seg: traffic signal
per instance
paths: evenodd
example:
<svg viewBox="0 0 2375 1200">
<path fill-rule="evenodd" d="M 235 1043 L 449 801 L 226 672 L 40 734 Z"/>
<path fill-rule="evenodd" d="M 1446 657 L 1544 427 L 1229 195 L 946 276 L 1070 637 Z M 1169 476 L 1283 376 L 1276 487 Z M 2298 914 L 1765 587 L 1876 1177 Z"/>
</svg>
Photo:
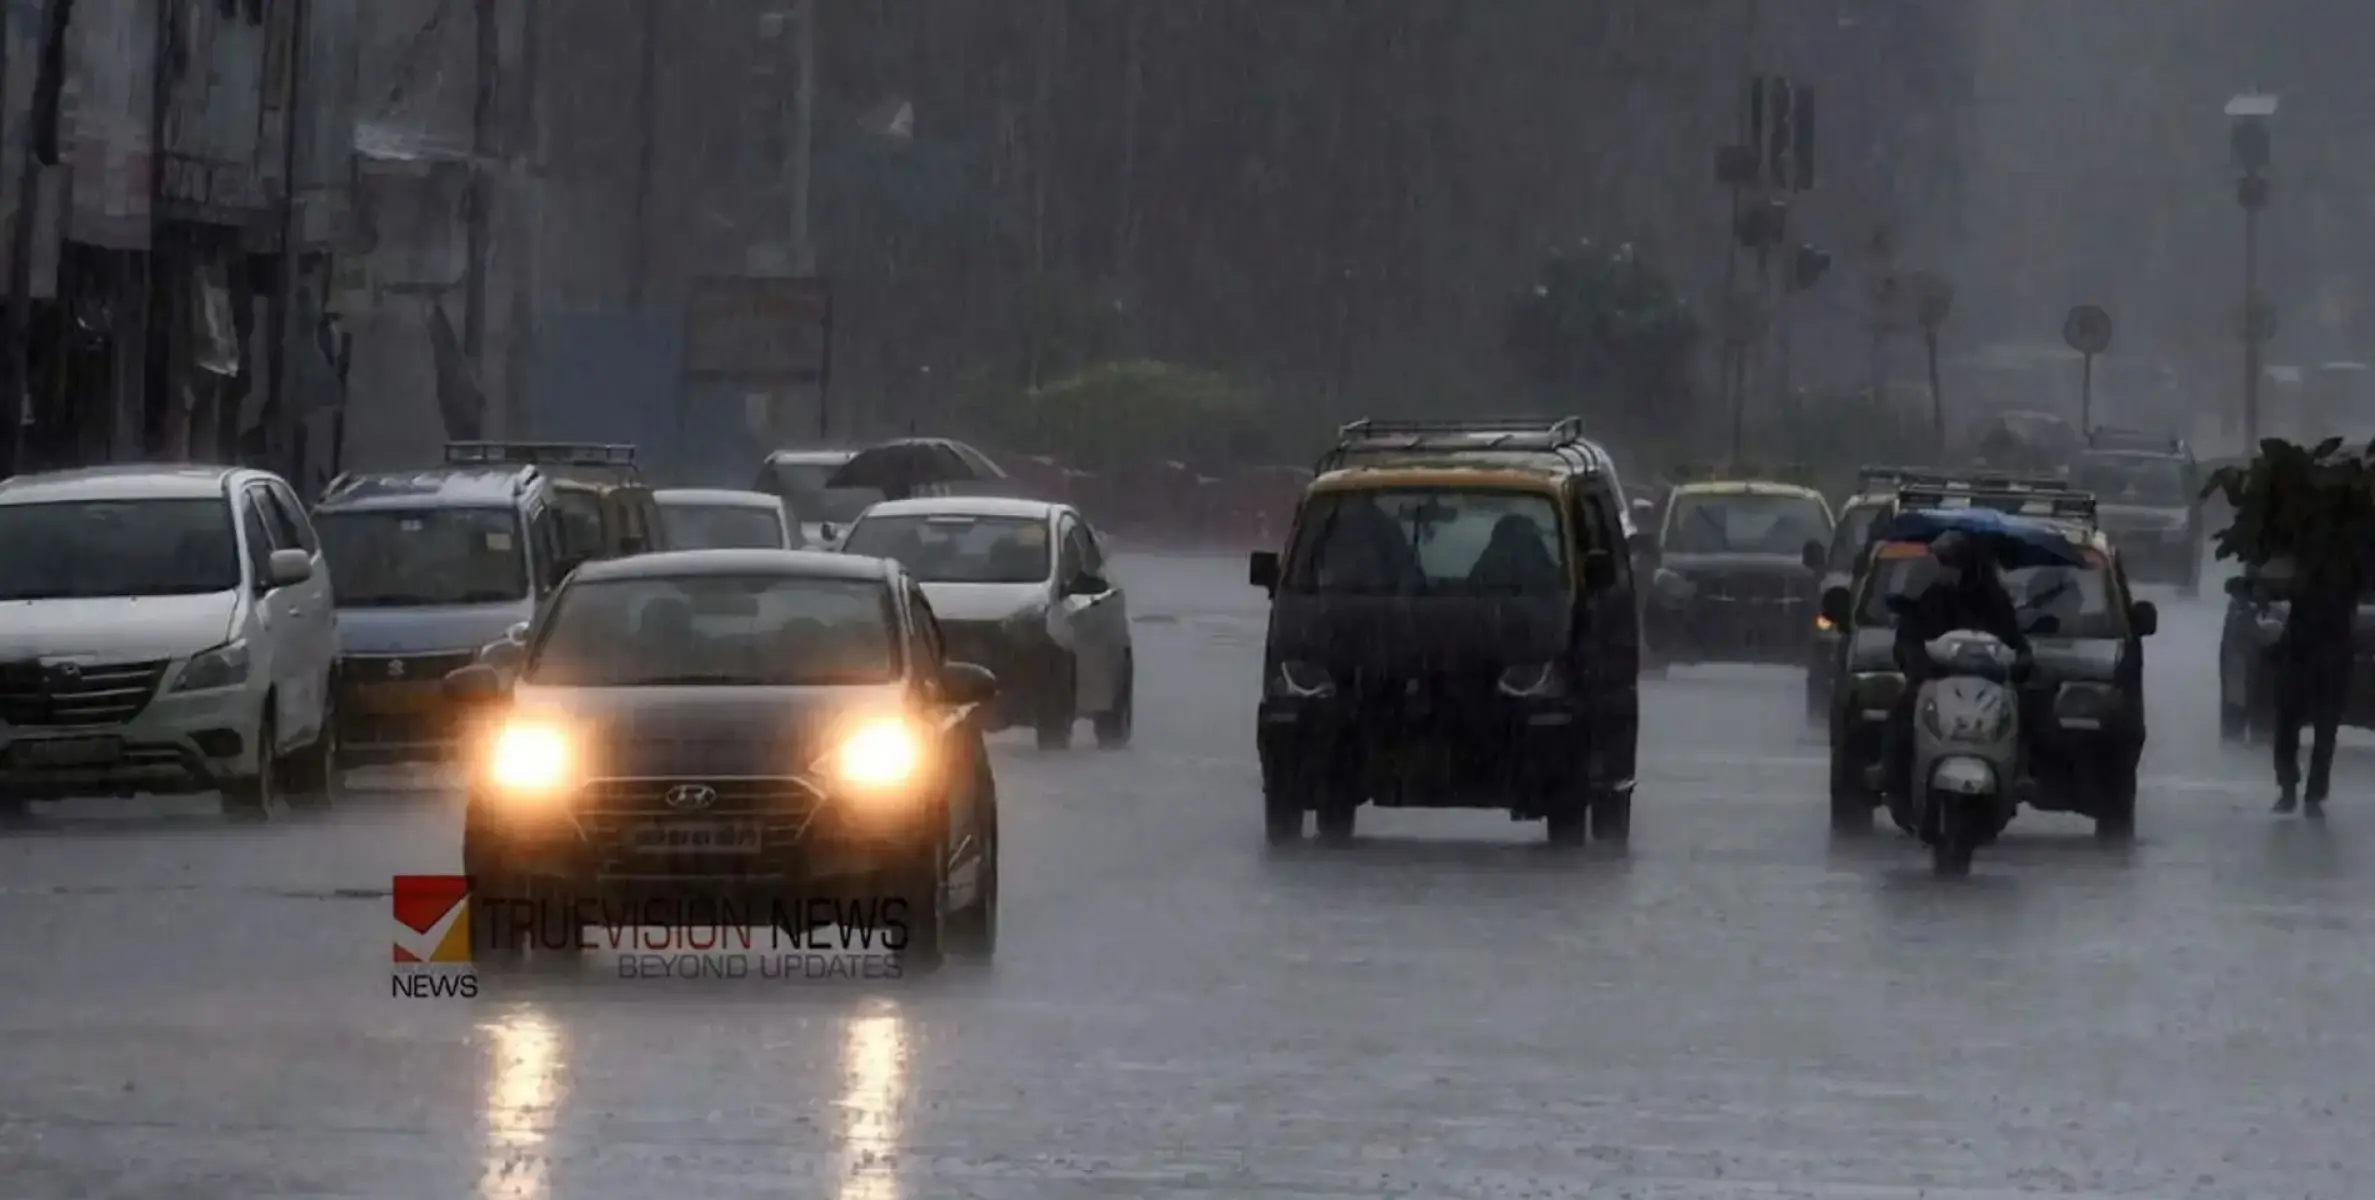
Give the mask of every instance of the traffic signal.
<svg viewBox="0 0 2375 1200">
<path fill-rule="evenodd" d="M 1767 83 L 1768 144 L 1766 158 L 1770 186 L 1786 190 L 1792 186 L 1790 167 L 1795 139 L 1795 89 L 1787 79 L 1773 76 Z"/>
<path fill-rule="evenodd" d="M 1801 245 L 1796 250 L 1792 258 L 1789 281 L 1793 290 L 1808 290 L 1815 286 L 1831 267 L 1833 260 L 1833 254 L 1810 245 Z"/>
</svg>

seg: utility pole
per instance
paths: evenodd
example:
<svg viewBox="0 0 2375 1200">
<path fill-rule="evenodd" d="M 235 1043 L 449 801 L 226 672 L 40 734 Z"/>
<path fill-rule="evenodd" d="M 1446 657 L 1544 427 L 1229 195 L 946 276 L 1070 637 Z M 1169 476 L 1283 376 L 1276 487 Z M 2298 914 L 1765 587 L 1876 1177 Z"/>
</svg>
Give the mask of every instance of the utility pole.
<svg viewBox="0 0 2375 1200">
<path fill-rule="evenodd" d="M 1747 329 L 1751 316 L 1738 291 L 1738 265 L 1744 227 L 1743 195 L 1761 173 L 1758 147 L 1762 122 L 1761 95 L 1755 73 L 1759 0 L 1743 0 L 1743 43 L 1741 75 L 1747 89 L 1740 115 L 1737 144 L 1718 150 L 1718 181 L 1729 188 L 1729 219 L 1727 223 L 1727 250 L 1722 291 L 1726 346 L 1726 401 L 1731 414 L 1731 455 L 1737 460 L 1744 435 L 1744 409 L 1742 398 L 1745 388 Z"/>
<path fill-rule="evenodd" d="M 2270 124 L 2278 109 L 2278 98 L 2272 95 L 2248 93 L 2232 98 L 2225 111 L 2231 122 L 2231 152 L 2239 173 L 2236 196 L 2245 218 L 2243 302 L 2237 324 L 2244 343 L 2243 438 L 2246 453 L 2256 453 L 2259 443 L 2263 345 L 2274 333 L 2275 316 L 2258 289 L 2258 229 L 2260 213 L 2269 205 L 2271 190 L 2267 172 L 2271 158 Z"/>
<path fill-rule="evenodd" d="M 541 93 L 541 67 L 544 0 L 521 0 L 520 47 L 507 163 L 516 181 L 511 262 L 502 429 L 507 437 L 531 436 L 528 422 L 535 369 L 538 328 L 536 302 L 541 274 L 541 228 L 544 151 Z"/>
<path fill-rule="evenodd" d="M 796 0 L 794 8 L 794 47 L 797 75 L 795 85 L 791 151 L 791 237 L 795 274 L 809 278 L 817 272 L 811 226 L 811 191 L 815 86 L 815 0 Z"/>
<path fill-rule="evenodd" d="M 466 259 L 463 355 L 471 375 L 471 384 L 483 396 L 486 390 L 484 368 L 491 227 L 494 203 L 494 176 L 489 165 L 497 150 L 496 98 L 500 67 L 500 41 L 496 0 L 476 0 L 472 160 L 469 167 L 466 221 Z"/>
<path fill-rule="evenodd" d="M 45 140 L 54 143 L 45 148 L 54 155 L 64 70 L 64 32 L 71 18 L 72 0 L 42 0 L 39 36 L 35 43 L 38 65 L 21 146 L 9 274 L 7 346 L 1 356 L 0 389 L 4 389 L 10 427 L 8 473 L 24 470 L 29 464 L 27 428 L 33 418 L 29 379 L 32 261 L 38 215 Z M 5 57 L 5 42 L 0 42 L 0 57 Z"/>
<path fill-rule="evenodd" d="M 304 489 L 303 461 L 274 461 L 273 456 L 290 454 L 296 440 L 282 438 L 291 356 L 289 350 L 289 318 L 299 279 L 296 211 L 300 189 L 299 171 L 300 108 L 307 33 L 306 18 L 311 0 L 293 0 L 289 27 L 288 86 L 284 101 L 283 192 L 278 210 L 279 270 L 275 299 L 267 319 L 270 368 L 260 422 L 268 464 Z"/>
<path fill-rule="evenodd" d="M 650 288 L 653 205 L 655 188 L 658 97 L 658 42 L 660 31 L 660 0 L 642 0 L 641 58 L 639 68 L 637 145 L 629 305 L 638 314 L 644 313 Z"/>
</svg>

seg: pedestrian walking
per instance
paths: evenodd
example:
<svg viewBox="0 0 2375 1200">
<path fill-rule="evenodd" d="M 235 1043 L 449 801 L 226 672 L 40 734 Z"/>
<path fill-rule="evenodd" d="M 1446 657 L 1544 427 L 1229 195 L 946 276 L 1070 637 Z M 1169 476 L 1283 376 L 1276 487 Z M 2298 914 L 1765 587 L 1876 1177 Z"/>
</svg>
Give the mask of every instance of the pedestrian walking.
<svg viewBox="0 0 2375 1200">
<path fill-rule="evenodd" d="M 2341 565 L 2324 570 L 2296 573 L 2288 590 L 2289 607 L 2275 651 L 2275 769 L 2280 792 L 2274 811 L 2287 814 L 2305 805 L 2307 816 L 2320 817 L 2330 789 L 2330 776 L 2339 724 L 2348 702 L 2354 654 L 2354 634 L 2358 603 L 2367 581 L 2366 562 L 2353 555 Z M 2305 789 L 2299 762 L 2302 725 L 2312 726 L 2312 741 Z"/>
</svg>

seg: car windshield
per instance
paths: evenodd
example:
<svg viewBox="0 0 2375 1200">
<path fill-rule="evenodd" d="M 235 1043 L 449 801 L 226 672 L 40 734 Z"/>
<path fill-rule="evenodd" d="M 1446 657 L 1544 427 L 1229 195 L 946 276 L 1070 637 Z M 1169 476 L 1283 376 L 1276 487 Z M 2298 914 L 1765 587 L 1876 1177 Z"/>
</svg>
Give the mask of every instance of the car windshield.
<svg viewBox="0 0 2375 1200">
<path fill-rule="evenodd" d="M 841 547 L 843 552 L 898 560 L 918 581 L 945 583 L 1031 583 L 1047 579 L 1052 573 L 1048 522 L 1042 517 L 998 517 L 969 515 L 871 516 L 853 525 Z"/>
<path fill-rule="evenodd" d="M 761 489 L 782 496 L 791 507 L 796 519 L 805 522 L 828 522 L 845 525 L 855 520 L 866 508 L 887 498 L 883 492 L 874 488 L 828 488 L 825 482 L 840 469 L 841 463 L 777 463 L 772 465 L 769 478 L 763 480 Z"/>
<path fill-rule="evenodd" d="M 315 519 L 339 608 L 372 608 L 497 603 L 518 600 L 528 596 L 530 583 L 519 518 L 512 508 L 442 508 L 319 512 Z"/>
<path fill-rule="evenodd" d="M 702 504 L 673 502 L 661 504 L 660 514 L 667 547 L 674 549 L 729 549 L 742 548 L 781 549 L 789 545 L 781 518 L 776 510 L 735 504 Z"/>
<path fill-rule="evenodd" d="M 522 677 L 532 684 L 569 687 L 880 685 L 897 680 L 901 670 L 899 627 L 889 588 L 876 581 L 785 577 L 778 575 L 692 575 L 580 582 L 562 589 Z"/>
<path fill-rule="evenodd" d="M 1886 507 L 1883 503 L 1852 504 L 1841 513 L 1828 556 L 1828 570 L 1840 572 L 1851 572 L 1861 551 L 1870 537 L 1874 524 Z"/>
<path fill-rule="evenodd" d="M 221 497 L 186 499 L 58 502 L 0 505 L 0 600 L 154 596 L 232 591 L 241 585 L 241 564 L 228 503 Z"/>
<path fill-rule="evenodd" d="M 1290 590 L 1313 593 L 1379 594 L 1502 593 L 1553 595 L 1567 590 L 1568 570 L 1558 511 L 1550 497 L 1532 492 L 1442 488 L 1417 488 L 1325 494 L 1311 502 L 1302 519 L 1296 559 L 1287 581 Z"/>
<path fill-rule="evenodd" d="M 2186 466 L 2182 459 L 2141 456 L 2104 456 L 2086 459 L 2078 471 L 2077 486 L 2095 493 L 2100 503 L 2164 507 L 2183 507 L 2190 503 Z"/>
<path fill-rule="evenodd" d="M 1668 554 L 1740 554 L 1801 556 L 1808 541 L 1828 546 L 1833 534 L 1821 501 L 1810 496 L 1712 493 L 1677 496 L 1662 545 Z"/>
<path fill-rule="evenodd" d="M 2050 636 L 2084 638 L 2125 638 L 2127 629 L 2124 607 L 2113 602 L 2117 592 L 2108 564 L 2090 549 L 2088 567 L 2046 566 L 1998 572 L 2009 595 L 2019 608 L 2024 624 L 2041 615 L 2052 615 L 2058 624 Z M 1887 610 L 1886 597 L 1892 594 L 1916 595 L 1935 575 L 1925 547 L 1915 543 L 1888 543 L 1877 550 L 1879 566 L 1865 590 L 1857 620 L 1860 625 L 1893 629 L 1895 616 Z"/>
</svg>

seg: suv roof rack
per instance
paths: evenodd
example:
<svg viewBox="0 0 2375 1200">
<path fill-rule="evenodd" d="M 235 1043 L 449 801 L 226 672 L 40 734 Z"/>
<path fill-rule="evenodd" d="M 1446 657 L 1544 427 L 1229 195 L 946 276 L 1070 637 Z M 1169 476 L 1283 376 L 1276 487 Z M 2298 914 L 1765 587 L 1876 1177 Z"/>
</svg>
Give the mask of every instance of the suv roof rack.
<svg viewBox="0 0 2375 1200">
<path fill-rule="evenodd" d="M 2144 431 L 2099 425 L 2087 434 L 2087 445 L 2090 450 L 2113 450 L 2159 452 L 2182 456 L 2189 453 L 2187 443 L 2182 437 L 2149 433 Z"/>
<path fill-rule="evenodd" d="M 445 443 L 444 458 L 448 465 L 553 465 L 635 467 L 636 447 L 630 444 L 542 442 L 456 441 Z"/>
<path fill-rule="evenodd" d="M 1321 457 L 1315 471 L 1322 473 L 1335 470 L 1360 457 L 1442 454 L 1556 454 L 1580 470 L 1596 470 L 1602 457 L 1597 447 L 1584 437 L 1581 417 L 1569 416 L 1548 420 L 1540 417 L 1524 416 L 1508 418 L 1355 420 L 1340 427 L 1337 445 Z"/>
<path fill-rule="evenodd" d="M 1911 509 L 1986 507 L 2013 515 L 2042 517 L 2095 526 L 2098 498 L 2091 492 L 2071 488 L 2054 477 L 1959 476 L 1930 473 L 1897 478 L 1895 482 L 1899 506 Z"/>
</svg>

